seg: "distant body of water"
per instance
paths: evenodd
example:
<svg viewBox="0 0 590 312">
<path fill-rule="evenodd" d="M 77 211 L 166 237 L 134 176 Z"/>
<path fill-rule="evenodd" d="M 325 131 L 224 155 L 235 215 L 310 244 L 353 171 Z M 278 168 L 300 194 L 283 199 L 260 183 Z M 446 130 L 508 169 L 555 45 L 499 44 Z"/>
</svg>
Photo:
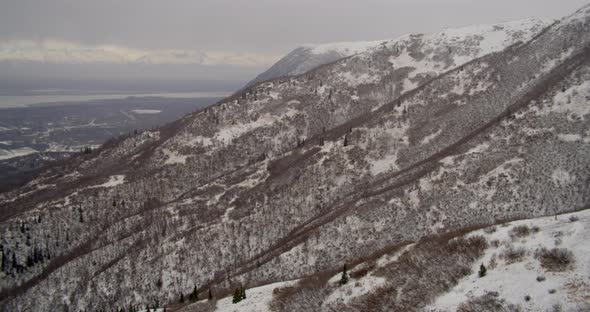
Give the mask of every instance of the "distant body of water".
<svg viewBox="0 0 590 312">
<path fill-rule="evenodd" d="M 229 96 L 232 92 L 189 92 L 167 93 L 141 93 L 135 94 L 131 93 L 119 94 L 97 93 L 91 94 L 53 94 L 51 91 L 46 94 L 24 95 L 0 95 L 0 108 L 13 108 L 33 106 L 50 103 L 67 103 L 69 102 L 78 103 L 96 100 L 123 99 L 130 97 L 152 97 L 175 98 L 194 98 L 217 97 L 224 97 Z"/>
</svg>

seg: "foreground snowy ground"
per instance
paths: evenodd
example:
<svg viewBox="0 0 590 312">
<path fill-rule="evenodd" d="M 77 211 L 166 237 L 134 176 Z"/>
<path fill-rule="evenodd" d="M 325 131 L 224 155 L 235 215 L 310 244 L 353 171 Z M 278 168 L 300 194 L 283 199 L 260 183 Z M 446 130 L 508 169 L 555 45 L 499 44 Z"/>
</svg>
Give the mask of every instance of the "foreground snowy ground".
<svg viewBox="0 0 590 312">
<path fill-rule="evenodd" d="M 465 234 L 466 237 L 483 236 L 487 241 L 488 246 L 483 256 L 474 263 L 471 274 L 462 279 L 446 293 L 435 299 L 433 303 L 422 310 L 431 312 L 458 311 L 590 311 L 590 214 L 590 209 L 568 214 L 516 221 L 485 228 Z M 327 282 L 324 289 L 316 289 L 325 293 L 319 310 L 333 310 L 334 307 L 345 306 L 357 298 L 376 292 L 387 284 L 387 277 L 377 274 L 378 269 L 399 262 L 401 255 L 414 252 L 416 244 L 409 244 L 390 254 L 383 255 L 371 264 L 367 262 L 351 267 L 349 273 L 368 268 L 368 274 L 356 278 L 351 276 L 348 284 L 339 286 L 340 273 L 333 275 Z M 291 280 L 247 289 L 247 299 L 233 305 L 231 296 L 219 300 L 207 309 L 200 307 L 208 301 L 197 302 L 193 308 L 185 311 L 217 311 L 226 312 L 249 311 L 271 311 L 270 305 L 273 299 L 273 291 L 278 288 L 297 285 L 298 280 Z M 488 270 L 482 278 L 479 273 L 481 263 Z M 560 251 L 556 257 L 548 257 L 552 251 Z"/>
<path fill-rule="evenodd" d="M 216 311 L 223 312 L 258 312 L 271 311 L 269 305 L 272 299 L 274 289 L 287 286 L 290 286 L 296 283 L 296 281 L 289 281 L 285 282 L 280 282 L 249 289 L 247 291 L 247 298 L 235 304 L 232 303 L 232 297 L 227 297 L 218 301 L 216 307 Z"/>
<path fill-rule="evenodd" d="M 471 233 L 470 235 L 484 235 L 490 245 L 482 259 L 471 269 L 474 273 L 460 281 L 451 291 L 437 299 L 426 311 L 456 311 L 461 304 L 489 293 L 491 297 L 506 301 L 506 305 L 519 306 L 521 311 L 588 311 L 590 304 L 590 209 L 579 212 L 557 216 L 511 222 L 500 226 L 488 228 Z M 563 270 L 552 270 L 542 266 L 537 252 L 542 248 L 561 248 L 573 252 L 573 263 L 565 266 Z M 487 267 L 487 274 L 480 278 L 478 272 L 482 263 Z"/>
</svg>

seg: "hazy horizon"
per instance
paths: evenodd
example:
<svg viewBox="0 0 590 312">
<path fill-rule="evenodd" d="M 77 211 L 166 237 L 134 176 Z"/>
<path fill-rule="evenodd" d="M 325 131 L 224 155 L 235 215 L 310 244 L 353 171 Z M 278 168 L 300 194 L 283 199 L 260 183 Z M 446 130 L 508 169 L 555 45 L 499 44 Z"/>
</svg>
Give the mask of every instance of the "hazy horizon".
<svg viewBox="0 0 590 312">
<path fill-rule="evenodd" d="M 234 90 L 268 68 L 281 57 L 301 44 L 390 39 L 408 33 L 425 33 L 475 24 L 492 24 L 531 17 L 546 18 L 559 18 L 570 13 L 588 2 L 580 0 L 554 1 L 523 0 L 518 2 L 503 0 L 491 3 L 462 0 L 386 1 L 382 0 L 356 1 L 280 1 L 256 0 L 245 2 L 232 2 L 227 0 L 179 1 L 69 1 L 2 0 L 0 14 L 0 79 L 5 89 L 12 85 L 11 93 L 39 88 L 63 88 L 63 84 L 55 82 L 72 81 L 73 86 L 85 81 L 86 86 L 99 89 L 110 81 L 115 91 L 118 82 L 136 84 L 149 91 L 197 91 Z M 215 86 L 210 90 L 203 90 L 203 86 Z M 179 83 L 180 87 L 164 81 Z"/>
</svg>

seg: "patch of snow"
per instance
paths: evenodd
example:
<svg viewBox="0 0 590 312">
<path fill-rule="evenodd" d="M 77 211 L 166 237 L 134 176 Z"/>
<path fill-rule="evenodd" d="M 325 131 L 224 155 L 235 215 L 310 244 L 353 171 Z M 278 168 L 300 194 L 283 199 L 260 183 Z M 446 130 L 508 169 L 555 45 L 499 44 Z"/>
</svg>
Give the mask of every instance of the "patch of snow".
<svg viewBox="0 0 590 312">
<path fill-rule="evenodd" d="M 354 298 L 373 292 L 376 288 L 383 286 L 386 282 L 386 278 L 374 276 L 370 274 L 366 276 L 358 279 L 351 278 L 347 284 L 337 287 L 325 300 L 321 305 L 326 305 L 334 303 L 341 303 L 345 304 Z M 335 276 L 339 279 L 340 275 Z"/>
<path fill-rule="evenodd" d="M 197 137 L 193 137 L 185 142 L 187 143 L 185 144 L 192 146 L 197 146 L 202 145 L 200 146 L 207 147 L 213 145 L 213 142 L 211 138 L 200 136 L 195 136 Z"/>
<path fill-rule="evenodd" d="M 279 282 L 258 287 L 246 289 L 246 299 L 243 300 L 235 304 L 232 303 L 232 297 L 228 297 L 218 300 L 215 311 L 220 312 L 271 312 L 269 305 L 272 300 L 273 290 L 277 288 L 290 286 L 294 285 L 297 281 L 287 281 L 285 282 Z"/>
<path fill-rule="evenodd" d="M 378 267 L 384 267 L 394 262 L 397 262 L 401 256 L 414 247 L 415 243 L 413 243 L 405 246 L 398 251 L 396 251 L 393 255 L 389 255 L 387 254 L 382 256 L 378 259 L 376 263 Z"/>
<path fill-rule="evenodd" d="M 355 87 L 364 84 L 374 83 L 374 82 L 378 81 L 379 77 L 375 75 L 371 75 L 367 73 L 360 74 L 356 74 L 352 72 L 340 72 L 339 74 L 338 72 L 338 77 L 343 81 L 349 85 Z"/>
<path fill-rule="evenodd" d="M 109 181 L 99 185 L 92 186 L 89 188 L 109 187 L 113 187 L 125 183 L 125 175 L 114 175 L 109 177 Z"/>
<path fill-rule="evenodd" d="M 577 134 L 559 134 L 557 135 L 559 140 L 567 142 L 575 142 L 580 141 L 583 139 L 581 135 Z"/>
<path fill-rule="evenodd" d="M 541 114 L 547 114 L 551 112 L 564 113 L 572 113 L 584 119 L 584 116 L 590 114 L 590 105 L 588 105 L 588 100 L 590 97 L 590 81 L 585 81 L 579 85 L 572 86 L 563 92 L 559 92 L 554 96 L 552 105 L 546 106 L 538 112 Z"/>
<path fill-rule="evenodd" d="M 398 167 L 396 163 L 397 159 L 397 152 L 396 154 L 392 154 L 388 155 L 381 159 L 370 161 L 371 164 L 370 171 L 373 176 L 377 175 L 381 173 L 398 169 Z"/>
<path fill-rule="evenodd" d="M 257 119 L 256 121 L 248 123 L 231 125 L 232 126 L 221 128 L 214 138 L 223 142 L 227 144 L 231 143 L 233 139 L 238 137 L 252 130 L 262 127 L 271 125 L 278 120 L 278 117 L 267 113 L 266 114 Z"/>
<path fill-rule="evenodd" d="M 558 168 L 554 170 L 553 169 L 552 175 L 551 175 L 553 183 L 558 186 L 566 185 L 570 184 L 572 180 L 573 180 L 568 172 L 562 169 Z"/>
<path fill-rule="evenodd" d="M 421 140 L 421 144 L 427 144 L 431 142 L 431 141 L 437 137 L 442 133 L 442 129 L 439 129 L 438 131 L 429 135 L 425 137 Z"/>
<path fill-rule="evenodd" d="M 167 158 L 164 163 L 165 164 L 186 164 L 186 159 L 190 156 L 184 155 L 180 155 L 174 151 L 172 151 L 168 149 L 163 149 L 163 153 L 167 156 Z"/>
<path fill-rule="evenodd" d="M 161 113 L 161 110 L 149 109 L 134 109 L 130 111 L 136 114 L 156 114 Z"/>
</svg>

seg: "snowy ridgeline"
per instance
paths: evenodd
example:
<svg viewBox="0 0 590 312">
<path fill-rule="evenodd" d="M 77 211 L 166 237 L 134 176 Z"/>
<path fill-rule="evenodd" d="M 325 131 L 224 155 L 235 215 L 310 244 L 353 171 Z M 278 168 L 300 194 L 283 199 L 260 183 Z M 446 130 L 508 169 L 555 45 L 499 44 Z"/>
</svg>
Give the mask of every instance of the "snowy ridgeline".
<svg viewBox="0 0 590 312">
<path fill-rule="evenodd" d="M 417 38 L 421 38 L 424 45 L 428 47 L 427 51 L 433 51 L 445 47 L 457 46 L 463 49 L 473 43 L 473 49 L 462 51 L 456 56 L 455 65 L 461 65 L 476 57 L 501 50 L 518 41 L 526 42 L 543 28 L 549 26 L 554 20 L 530 18 L 522 20 L 492 25 L 478 25 L 449 29 L 433 34 L 408 34 L 392 39 L 367 41 L 336 42 L 317 44 L 305 44 L 297 48 L 281 59 L 275 65 L 252 81 L 247 85 L 252 85 L 257 82 L 283 76 L 296 75 L 304 73 L 320 65 L 331 63 L 339 59 L 359 54 L 374 52 L 383 47 L 401 46 Z M 404 60 L 413 60 L 407 66 L 421 67 L 425 66 L 435 71 L 442 66 L 435 61 L 429 60 L 417 62 L 405 55 L 401 55 L 397 60 L 392 61 L 392 64 L 404 64 Z"/>
</svg>

